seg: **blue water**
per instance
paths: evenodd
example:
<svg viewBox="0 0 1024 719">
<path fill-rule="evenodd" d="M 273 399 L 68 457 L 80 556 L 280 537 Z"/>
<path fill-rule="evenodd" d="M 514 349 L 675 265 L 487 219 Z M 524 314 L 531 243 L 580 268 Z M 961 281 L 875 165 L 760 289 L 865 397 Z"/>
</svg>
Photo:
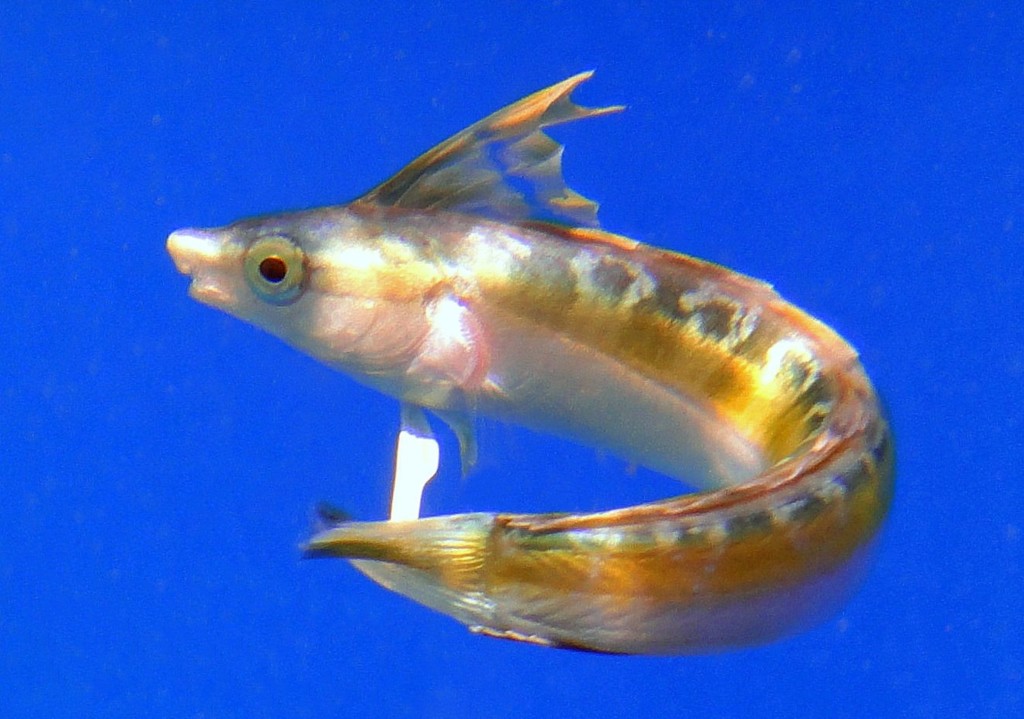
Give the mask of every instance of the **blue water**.
<svg viewBox="0 0 1024 719">
<path fill-rule="evenodd" d="M 937 3 L 843 3 L 832 9 L 779 9 L 775 3 L 422 3 L 376 0 L 363 10 L 200 3 L 154 12 L 147 3 L 4 3 L 0 37 L 0 717 L 241 717 L 951 716 L 1006 717 L 1024 713 L 1022 426 L 1024 258 L 1024 22 L 1015 2 Z M 378 588 L 342 562 L 299 560 L 316 501 L 328 499 L 367 519 L 385 515 L 396 406 L 250 328 L 192 301 L 164 251 L 164 237 L 177 226 L 222 224 L 245 215 L 344 201 L 371 187 L 438 140 L 522 95 L 590 67 L 599 72 L 577 95 L 587 104 L 627 103 L 629 112 L 561 129 L 570 184 L 601 202 L 605 227 L 714 260 L 772 282 L 787 297 L 838 328 L 858 349 L 891 410 L 899 455 L 897 497 L 869 578 L 840 615 L 801 635 L 762 648 L 694 658 L 616 658 L 535 648 L 471 636 L 460 625 Z M 446 474 L 427 492 L 426 510 L 591 508 L 637 493 L 667 495 L 674 487 L 642 473 L 634 480 L 615 459 L 508 428 L 486 425 L 481 473 L 462 482 L 445 436 Z"/>
</svg>

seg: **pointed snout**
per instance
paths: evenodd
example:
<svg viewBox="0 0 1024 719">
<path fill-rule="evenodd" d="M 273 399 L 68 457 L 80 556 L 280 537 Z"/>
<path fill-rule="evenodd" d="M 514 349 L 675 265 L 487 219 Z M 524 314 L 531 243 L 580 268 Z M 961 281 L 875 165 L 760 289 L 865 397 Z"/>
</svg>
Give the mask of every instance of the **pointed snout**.
<svg viewBox="0 0 1024 719">
<path fill-rule="evenodd" d="M 166 241 L 167 249 L 179 272 L 191 278 L 189 294 L 198 301 L 230 311 L 238 302 L 240 295 L 239 288 L 241 269 L 238 265 L 240 252 L 230 241 L 230 236 L 223 231 L 188 228 L 172 232 Z"/>
<path fill-rule="evenodd" d="M 166 247 L 180 273 L 193 276 L 198 268 L 216 264 L 222 255 L 222 244 L 216 234 L 206 230 L 188 228 L 175 231 L 170 234 L 167 240 Z"/>
</svg>

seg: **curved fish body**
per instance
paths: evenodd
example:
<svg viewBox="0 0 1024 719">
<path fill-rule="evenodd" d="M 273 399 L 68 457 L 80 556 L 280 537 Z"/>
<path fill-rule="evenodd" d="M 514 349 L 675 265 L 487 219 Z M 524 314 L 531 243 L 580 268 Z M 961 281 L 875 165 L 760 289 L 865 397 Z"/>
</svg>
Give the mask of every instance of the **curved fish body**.
<svg viewBox="0 0 1024 719">
<path fill-rule="evenodd" d="M 178 268 L 192 277 L 192 296 L 260 326 L 326 363 L 398 399 L 410 410 L 427 409 L 451 425 L 459 436 L 465 468 L 474 462 L 473 416 L 488 414 L 592 444 L 701 488 L 696 493 L 602 513 L 527 515 L 480 513 L 380 522 L 333 520 L 308 543 L 308 555 L 346 558 L 380 584 L 454 617 L 483 634 L 566 647 L 618 653 L 677 653 L 705 651 L 767 641 L 834 613 L 856 585 L 892 496 L 893 452 L 889 428 L 855 351 L 831 329 L 780 298 L 768 285 L 715 265 L 598 230 L 595 204 L 564 186 L 560 148 L 542 128 L 621 109 L 579 107 L 568 98 L 587 72 L 523 99 L 457 134 L 360 199 L 346 205 L 244 220 L 217 230 L 178 230 L 167 242 Z"/>
</svg>

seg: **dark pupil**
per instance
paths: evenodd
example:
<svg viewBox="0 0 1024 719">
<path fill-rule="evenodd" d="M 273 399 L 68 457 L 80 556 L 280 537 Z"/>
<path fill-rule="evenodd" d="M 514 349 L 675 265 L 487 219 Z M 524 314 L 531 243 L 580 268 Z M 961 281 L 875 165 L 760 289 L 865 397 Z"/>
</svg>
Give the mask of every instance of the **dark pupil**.
<svg viewBox="0 0 1024 719">
<path fill-rule="evenodd" d="M 261 276 L 268 282 L 275 284 L 279 283 L 284 280 L 287 273 L 287 264 L 280 257 L 270 256 L 261 261 L 259 265 L 259 271 Z"/>
</svg>

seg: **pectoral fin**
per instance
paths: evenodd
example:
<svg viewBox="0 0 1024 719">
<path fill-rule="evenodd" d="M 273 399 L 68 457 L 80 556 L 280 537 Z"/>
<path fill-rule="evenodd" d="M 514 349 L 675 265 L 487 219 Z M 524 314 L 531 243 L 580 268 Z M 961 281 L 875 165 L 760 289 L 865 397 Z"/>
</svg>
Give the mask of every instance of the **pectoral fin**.
<svg viewBox="0 0 1024 719">
<path fill-rule="evenodd" d="M 513 103 L 460 132 L 416 159 L 393 177 L 357 201 L 363 203 L 419 209 L 442 209 L 484 216 L 503 221 L 551 221 L 578 226 L 597 227 L 597 204 L 568 188 L 562 175 L 561 160 L 563 147 L 541 131 L 546 127 L 623 110 L 622 106 L 591 108 L 579 106 L 569 98 L 573 90 L 591 76 L 593 72 L 583 72 Z"/>
</svg>

